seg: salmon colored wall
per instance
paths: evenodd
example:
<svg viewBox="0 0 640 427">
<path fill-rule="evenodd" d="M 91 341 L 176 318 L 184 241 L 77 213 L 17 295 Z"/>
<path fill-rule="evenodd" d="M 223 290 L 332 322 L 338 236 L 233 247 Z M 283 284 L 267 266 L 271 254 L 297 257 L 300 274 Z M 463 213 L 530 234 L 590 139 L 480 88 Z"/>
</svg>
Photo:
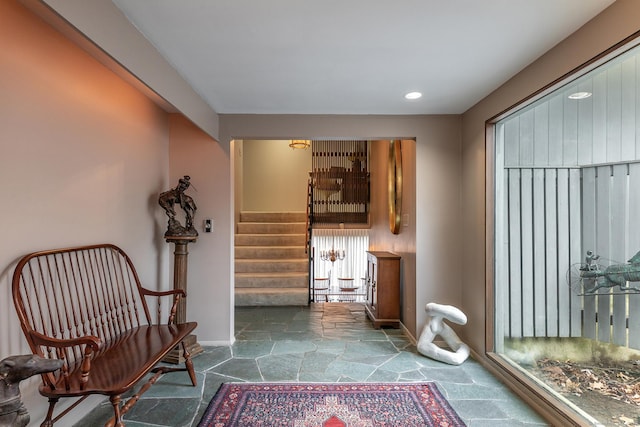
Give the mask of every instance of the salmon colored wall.
<svg viewBox="0 0 640 427">
<path fill-rule="evenodd" d="M 486 288 L 485 273 L 491 274 L 491 270 L 485 270 L 485 259 L 492 263 L 492 256 L 485 251 L 485 244 L 490 237 L 485 232 L 486 218 L 485 211 L 486 177 L 485 122 L 515 104 L 559 78 L 627 37 L 640 30 L 640 3 L 636 0 L 618 0 L 607 9 L 518 74 L 463 115 L 462 138 L 463 143 L 462 162 L 463 178 L 462 182 L 463 216 L 462 228 L 465 238 L 463 248 L 463 308 L 469 319 L 468 325 L 464 330 L 463 336 L 472 347 L 482 355 L 485 350 L 485 316 Z"/>
<path fill-rule="evenodd" d="M 14 1 L 0 1 L 0 183 L 3 199 L 0 229 L 0 360 L 9 355 L 28 353 L 10 297 L 10 284 L 14 266 L 20 256 L 36 250 L 102 242 L 112 242 L 122 247 L 132 258 L 145 285 L 153 289 L 168 288 L 169 253 L 160 233 L 164 223 L 164 214 L 157 204 L 157 195 L 168 186 L 169 158 L 168 154 L 169 134 L 167 115 L 147 99 L 88 55 Z M 21 389 L 33 422 L 42 419 L 46 410 L 46 400 L 37 394 L 38 378 L 22 383 Z"/>
<path fill-rule="evenodd" d="M 197 207 L 194 224 L 199 234 L 198 240 L 187 247 L 189 252 L 187 280 L 187 317 L 200 323 L 196 332 L 199 342 L 203 345 L 229 344 L 234 338 L 231 321 L 233 310 L 233 295 L 231 291 L 233 270 L 231 252 L 233 231 L 231 214 L 232 210 L 232 192 L 229 180 L 231 175 L 230 155 L 208 135 L 179 114 L 171 114 L 170 119 L 170 174 L 172 187 L 178 184 L 178 179 L 188 174 L 191 178 L 192 188 L 186 192 L 193 197 Z M 213 230 L 210 234 L 203 231 L 203 222 L 205 218 L 213 219 Z"/>
</svg>

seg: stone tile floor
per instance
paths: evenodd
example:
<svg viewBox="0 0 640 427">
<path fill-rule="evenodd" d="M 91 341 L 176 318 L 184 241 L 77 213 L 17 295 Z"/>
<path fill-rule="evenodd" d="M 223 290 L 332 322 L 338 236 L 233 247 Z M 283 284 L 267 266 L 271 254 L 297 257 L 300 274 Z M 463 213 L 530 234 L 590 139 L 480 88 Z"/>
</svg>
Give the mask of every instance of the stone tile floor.
<svg viewBox="0 0 640 427">
<path fill-rule="evenodd" d="M 161 378 L 124 417 L 127 427 L 150 427 L 154 426 L 181 427 L 196 426 L 217 389 L 224 382 L 401 382 L 434 381 L 466 424 L 473 427 L 528 426 L 544 426 L 546 422 L 476 362 L 470 359 L 458 367 L 434 361 L 417 353 L 415 346 L 397 329 L 374 329 L 367 319 L 362 304 L 325 303 L 302 307 L 258 307 L 236 308 L 235 316 L 236 342 L 231 346 L 205 347 L 205 351 L 193 359 L 197 373 L 198 385 L 192 388 L 186 373 L 170 373 Z M 106 400 L 78 423 L 74 427 L 101 426 L 112 416 L 111 404 Z"/>
</svg>

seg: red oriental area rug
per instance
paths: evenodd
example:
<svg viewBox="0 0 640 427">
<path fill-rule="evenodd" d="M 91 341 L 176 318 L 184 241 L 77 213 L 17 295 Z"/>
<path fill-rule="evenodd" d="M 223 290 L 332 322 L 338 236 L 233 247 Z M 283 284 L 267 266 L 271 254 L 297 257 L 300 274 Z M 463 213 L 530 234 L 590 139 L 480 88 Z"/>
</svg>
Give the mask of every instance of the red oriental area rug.
<svg viewBox="0 0 640 427">
<path fill-rule="evenodd" d="M 466 426 L 433 383 L 236 383 L 225 383 L 220 388 L 209 405 L 198 427 L 260 426 L 323 427 L 371 427 L 375 426 L 394 427 L 430 426 L 445 427 Z"/>
</svg>

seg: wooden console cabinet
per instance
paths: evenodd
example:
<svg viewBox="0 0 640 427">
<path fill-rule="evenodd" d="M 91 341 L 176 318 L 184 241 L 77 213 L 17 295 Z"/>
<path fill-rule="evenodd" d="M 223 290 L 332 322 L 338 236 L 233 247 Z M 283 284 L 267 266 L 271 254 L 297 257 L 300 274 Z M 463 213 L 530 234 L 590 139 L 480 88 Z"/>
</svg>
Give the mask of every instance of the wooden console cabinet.
<svg viewBox="0 0 640 427">
<path fill-rule="evenodd" d="M 365 308 L 367 315 L 371 320 L 375 328 L 379 328 L 383 326 L 399 327 L 400 323 L 400 256 L 389 252 L 373 251 L 367 251 L 367 271 L 366 275 L 367 297 Z"/>
</svg>

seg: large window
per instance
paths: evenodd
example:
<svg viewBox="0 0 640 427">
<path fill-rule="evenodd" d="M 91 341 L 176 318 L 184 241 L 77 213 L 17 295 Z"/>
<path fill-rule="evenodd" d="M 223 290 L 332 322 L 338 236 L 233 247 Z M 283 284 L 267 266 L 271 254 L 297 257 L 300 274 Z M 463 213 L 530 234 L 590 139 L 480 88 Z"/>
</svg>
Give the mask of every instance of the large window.
<svg viewBox="0 0 640 427">
<path fill-rule="evenodd" d="M 639 425 L 640 421 L 640 239 L 640 48 L 634 47 L 495 123 L 494 289 L 495 301 L 494 349 L 503 359 L 530 377 L 581 416 L 603 425 Z"/>
</svg>

